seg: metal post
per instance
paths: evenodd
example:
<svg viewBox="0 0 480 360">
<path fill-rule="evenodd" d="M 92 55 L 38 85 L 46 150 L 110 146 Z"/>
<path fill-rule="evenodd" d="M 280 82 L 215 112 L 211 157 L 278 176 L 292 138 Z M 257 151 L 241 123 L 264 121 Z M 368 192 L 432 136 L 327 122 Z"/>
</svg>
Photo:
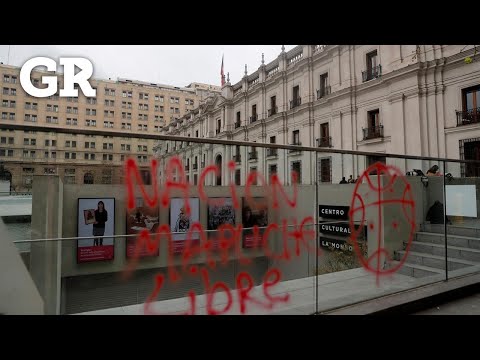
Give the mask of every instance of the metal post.
<svg viewBox="0 0 480 360">
<path fill-rule="evenodd" d="M 318 199 L 318 153 L 315 153 L 315 182 L 314 180 L 315 188 L 314 211 L 313 211 L 315 218 L 314 225 L 315 223 L 315 255 L 314 253 L 315 259 L 315 272 L 314 274 L 315 278 L 315 314 L 318 314 L 318 274 L 318 254 L 319 250 L 318 229 L 318 203 L 317 205 Z"/>
<path fill-rule="evenodd" d="M 446 179 L 445 172 L 446 174 L 445 160 L 443 160 L 443 202 L 444 218 L 443 216 L 444 226 L 445 246 L 445 256 L 446 276 L 446 281 L 448 281 L 448 248 L 447 241 L 448 243 L 447 235 L 446 204 Z"/>
</svg>

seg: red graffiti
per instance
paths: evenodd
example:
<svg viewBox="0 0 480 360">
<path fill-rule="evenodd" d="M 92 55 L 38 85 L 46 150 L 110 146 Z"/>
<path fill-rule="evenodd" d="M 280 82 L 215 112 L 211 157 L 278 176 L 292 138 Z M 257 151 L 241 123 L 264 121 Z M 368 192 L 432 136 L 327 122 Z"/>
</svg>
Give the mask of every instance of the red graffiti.
<svg viewBox="0 0 480 360">
<path fill-rule="evenodd" d="M 349 215 L 350 221 L 351 237 L 357 255 L 365 269 L 376 274 L 377 284 L 381 275 L 387 275 L 398 271 L 406 260 L 412 242 L 416 227 L 415 220 L 415 204 L 410 185 L 399 169 L 392 166 L 377 162 L 364 171 L 357 182 L 353 194 Z M 382 245 L 382 214 L 384 205 L 401 205 L 406 222 L 403 226 L 408 230 L 408 239 L 405 254 L 396 266 L 384 269 L 381 263 L 381 256 L 384 255 L 387 262 L 392 262 L 392 257 L 389 253 Z M 371 254 L 369 258 L 365 259 L 359 248 L 358 239 L 363 227 L 355 227 L 354 218 L 357 213 L 360 213 L 361 219 L 361 224 L 365 223 L 366 217 L 366 212 L 368 208 L 373 208 L 376 212 L 377 221 L 378 226 L 374 226 L 373 219 L 368 219 L 368 225 L 371 230 L 376 229 L 377 233 L 377 250 Z M 375 198 L 367 203 L 359 192 L 359 186 L 365 180 L 370 190 L 368 194 Z M 402 191 L 401 197 L 384 199 L 386 193 L 391 196 L 395 186 Z M 370 173 L 376 169 L 376 184 L 373 183 Z M 402 225 L 396 221 L 394 228 L 399 229 Z M 376 266 L 372 266 L 372 261 L 376 259 Z M 383 180 L 384 184 L 380 184 Z"/>
<path fill-rule="evenodd" d="M 150 198 L 145 189 L 141 175 L 134 159 L 130 158 L 126 160 L 126 169 L 127 191 L 127 209 L 131 210 L 131 209 L 135 208 L 135 198 L 134 185 L 133 180 L 131 176 L 134 175 L 137 184 L 140 188 L 144 201 L 152 208 L 158 204 L 159 195 L 158 194 L 158 187 L 156 173 L 157 175 L 157 168 L 158 162 L 154 159 L 152 159 L 151 164 L 151 170 L 153 182 L 153 192 L 154 190 L 153 198 Z"/>
<path fill-rule="evenodd" d="M 240 225 L 220 224 L 217 229 L 217 236 L 215 240 L 208 238 L 200 222 L 194 222 L 189 225 L 185 240 L 173 240 L 170 227 L 166 224 L 159 226 L 153 235 L 144 229 L 138 236 L 133 254 L 124 273 L 125 278 L 129 276 L 136 267 L 142 255 L 158 254 L 160 250 L 167 252 L 167 274 L 170 282 L 177 282 L 186 277 L 199 277 L 203 282 L 206 295 L 206 313 L 212 315 L 227 314 L 234 306 L 234 295 L 226 283 L 220 282 L 211 283 L 208 270 L 216 268 L 217 264 L 225 265 L 231 260 L 232 254 L 240 264 L 247 265 L 252 263 L 252 259 L 244 253 L 243 248 L 262 249 L 268 258 L 288 261 L 294 256 L 300 256 L 301 248 L 319 255 L 315 245 L 315 231 L 309 228 L 315 223 L 312 216 L 304 218 L 298 226 L 296 219 L 289 225 L 287 219 L 281 219 L 279 225 L 274 223 L 262 228 L 255 224 L 246 230 Z M 183 194 L 186 214 L 192 213 L 189 201 L 189 187 L 181 160 L 177 157 L 172 157 L 166 164 L 166 180 L 162 193 L 158 187 L 157 178 L 157 161 L 152 161 L 151 169 L 153 181 L 153 194 L 148 195 L 138 169 L 133 159 L 127 160 L 127 202 L 129 210 L 135 208 L 135 184 L 140 187 L 143 200 L 151 207 L 159 206 L 160 201 L 163 208 L 168 208 L 171 190 L 180 190 Z M 235 283 L 240 313 L 245 314 L 250 304 L 270 310 L 277 303 L 288 302 L 290 295 L 272 296 L 269 290 L 281 281 L 280 269 L 272 268 L 265 274 L 262 285 L 264 300 L 253 297 L 254 280 L 248 273 L 243 271 L 236 276 Z M 256 178 L 266 188 L 274 209 L 279 209 L 281 197 L 289 208 L 296 208 L 298 193 L 296 178 L 297 174 L 292 174 L 293 193 L 290 198 L 276 175 L 271 178 L 272 186 L 268 187 L 264 177 L 255 171 L 247 175 L 245 190 L 245 200 L 252 210 L 261 211 L 267 208 L 267 204 L 253 200 L 251 186 L 256 185 Z M 204 186 L 208 174 L 220 175 L 220 169 L 214 164 L 203 169 L 199 178 L 198 191 L 200 200 L 210 205 L 224 205 L 225 198 L 217 200 L 208 198 Z M 154 314 L 152 304 L 158 297 L 166 281 L 166 275 L 161 273 L 156 276 L 154 289 L 145 302 L 144 309 L 145 314 Z M 188 292 L 189 309 L 181 314 L 193 314 L 197 312 L 196 295 L 193 290 Z M 234 208 L 239 209 L 240 205 L 236 187 L 230 180 L 229 187 Z M 274 232 L 281 243 L 280 251 L 273 250 L 273 238 L 269 239 Z M 226 302 L 219 304 L 214 301 L 222 293 L 226 298 Z M 231 160 L 227 165 L 231 175 L 237 165 Z M 176 254 L 180 256 L 181 264 L 175 261 Z M 246 247 L 246 239 L 248 239 L 250 245 Z M 293 249 L 288 245 L 294 243 Z"/>
<path fill-rule="evenodd" d="M 237 275 L 235 283 L 240 313 L 245 315 L 247 308 L 247 304 L 251 303 L 268 310 L 272 309 L 276 303 L 284 303 L 289 301 L 290 295 L 274 296 L 270 293 L 270 289 L 280 282 L 281 275 L 278 269 L 272 267 L 265 275 L 262 285 L 263 295 L 267 301 L 263 301 L 254 297 L 250 293 L 253 288 L 254 283 L 251 275 L 245 272 L 241 272 Z M 216 282 L 211 285 L 207 269 L 202 269 L 201 275 L 204 285 L 206 296 L 206 313 L 209 315 L 218 315 L 225 314 L 233 308 L 234 304 L 232 291 L 226 283 L 222 282 Z M 153 303 L 157 298 L 165 282 L 165 277 L 162 273 L 155 276 L 155 285 L 154 289 L 144 304 L 144 314 L 149 315 L 161 315 L 151 309 Z M 180 314 L 182 315 L 195 315 L 197 312 L 196 305 L 196 294 L 192 289 L 188 294 L 190 306 L 188 310 Z M 227 299 L 225 303 L 215 304 L 215 299 L 218 293 L 217 290 L 223 292 Z M 247 285 L 245 288 L 243 279 L 247 281 Z"/>
<path fill-rule="evenodd" d="M 167 260 L 169 277 L 172 282 L 179 281 L 180 277 L 178 272 L 173 265 L 173 241 L 171 235 L 170 227 L 166 224 L 162 224 L 158 229 L 152 241 L 152 235 L 147 231 L 142 231 L 137 238 L 137 239 L 134 251 L 134 256 L 129 259 L 130 260 L 126 269 L 123 275 L 124 279 L 128 279 L 131 274 L 135 269 L 142 251 L 146 249 L 148 254 L 151 255 L 155 254 L 160 248 L 160 241 L 163 234 L 167 239 L 167 248 L 168 246 L 167 255 L 168 253 Z"/>
<path fill-rule="evenodd" d="M 297 180 L 298 176 L 296 172 L 292 171 L 291 175 L 292 177 L 292 181 L 294 193 L 292 201 L 289 199 L 286 194 L 283 186 L 280 182 L 277 174 L 273 174 L 271 177 L 271 183 L 273 191 L 273 208 L 278 208 L 279 206 L 277 194 L 276 190 L 278 187 L 280 192 L 286 200 L 287 204 L 292 208 L 296 208 L 298 195 Z"/>
<path fill-rule="evenodd" d="M 174 189 L 178 189 L 183 191 L 184 195 L 185 207 L 185 211 L 188 216 L 191 212 L 189 201 L 189 184 L 186 180 L 186 176 L 184 172 L 184 168 L 182 162 L 178 157 L 173 157 L 168 160 L 166 171 L 166 188 L 163 194 L 162 199 L 162 204 L 164 208 L 168 207 L 169 203 L 169 198 L 170 190 Z M 179 173 L 178 179 L 180 179 L 179 181 L 173 180 L 175 167 Z"/>
</svg>

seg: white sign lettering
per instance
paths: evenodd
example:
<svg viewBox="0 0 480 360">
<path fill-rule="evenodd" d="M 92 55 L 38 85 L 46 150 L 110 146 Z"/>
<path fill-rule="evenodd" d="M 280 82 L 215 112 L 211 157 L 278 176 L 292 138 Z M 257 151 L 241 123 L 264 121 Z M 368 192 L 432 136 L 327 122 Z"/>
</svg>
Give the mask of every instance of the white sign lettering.
<svg viewBox="0 0 480 360">
<path fill-rule="evenodd" d="M 59 59 L 59 64 L 64 66 L 64 87 L 60 90 L 59 97 L 78 97 L 78 89 L 74 89 L 74 84 L 78 84 L 86 97 L 96 97 L 96 90 L 92 88 L 88 80 L 93 75 L 93 65 L 88 59 L 75 57 L 70 58 L 64 57 Z M 30 78 L 32 70 L 36 67 L 41 66 L 45 66 L 48 71 L 56 71 L 57 67 L 55 61 L 46 57 L 36 57 L 27 61 L 22 67 L 20 73 L 20 83 L 25 92 L 34 97 L 42 98 L 54 95 L 57 91 L 57 76 L 42 76 L 41 83 L 48 86 L 43 89 L 38 88 L 33 85 Z M 75 66 L 81 69 L 76 75 L 75 73 Z"/>
</svg>

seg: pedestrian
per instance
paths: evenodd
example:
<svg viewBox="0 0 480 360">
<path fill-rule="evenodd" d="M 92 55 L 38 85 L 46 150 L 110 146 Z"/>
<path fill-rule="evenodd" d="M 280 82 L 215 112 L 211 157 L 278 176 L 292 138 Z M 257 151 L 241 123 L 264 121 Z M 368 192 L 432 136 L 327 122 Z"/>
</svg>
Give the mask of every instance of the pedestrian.
<svg viewBox="0 0 480 360">
<path fill-rule="evenodd" d="M 428 176 L 432 176 L 439 175 L 437 174 L 439 169 L 438 165 L 436 165 L 432 166 L 427 172 L 426 175 Z"/>
</svg>

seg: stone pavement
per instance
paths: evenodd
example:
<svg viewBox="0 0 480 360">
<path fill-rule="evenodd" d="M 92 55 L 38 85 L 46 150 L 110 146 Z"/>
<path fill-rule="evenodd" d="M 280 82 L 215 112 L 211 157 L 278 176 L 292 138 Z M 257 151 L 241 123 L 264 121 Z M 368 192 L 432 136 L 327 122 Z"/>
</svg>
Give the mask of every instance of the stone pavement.
<svg viewBox="0 0 480 360">
<path fill-rule="evenodd" d="M 318 311 L 323 311 L 356 303 L 404 290 L 411 289 L 436 280 L 438 276 L 428 279 L 424 278 L 420 279 L 398 274 L 393 275 L 380 279 L 380 287 L 376 283 L 375 275 L 366 272 L 363 268 L 359 268 L 318 276 Z M 289 303 L 277 304 L 271 311 L 260 308 L 255 304 L 247 302 L 246 314 L 251 315 L 308 315 L 315 312 L 315 277 L 298 279 L 282 282 L 270 288 L 269 293 L 273 296 L 290 295 Z M 151 309 L 159 314 L 171 315 L 183 313 L 188 309 L 189 299 L 185 297 L 152 303 Z M 144 315 L 144 304 L 134 305 L 82 313 L 82 315 Z M 222 310 L 227 302 L 227 297 L 223 292 L 215 293 L 214 302 L 215 309 Z M 206 295 L 196 295 L 197 307 L 196 314 L 206 314 Z M 236 291 L 232 291 L 233 305 L 226 315 L 240 315 L 239 303 Z M 257 286 L 249 293 L 256 299 L 266 302 L 263 292 L 262 286 Z"/>
</svg>

